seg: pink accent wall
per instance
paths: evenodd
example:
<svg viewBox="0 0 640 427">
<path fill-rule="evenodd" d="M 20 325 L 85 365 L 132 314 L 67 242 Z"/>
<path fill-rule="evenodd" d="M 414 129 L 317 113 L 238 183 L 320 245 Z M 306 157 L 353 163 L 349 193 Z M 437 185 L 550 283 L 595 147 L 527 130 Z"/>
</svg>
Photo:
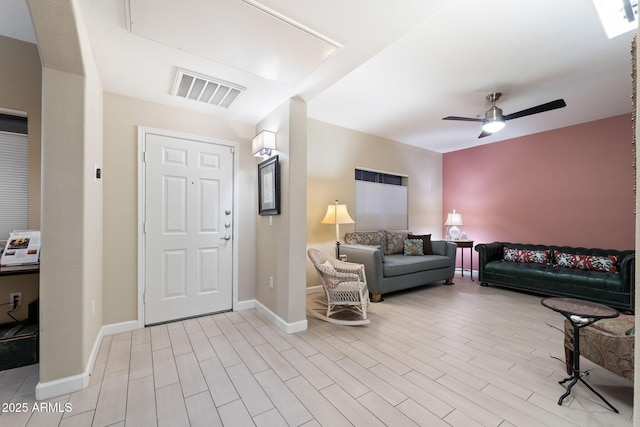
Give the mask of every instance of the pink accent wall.
<svg viewBox="0 0 640 427">
<path fill-rule="evenodd" d="M 454 209 L 462 215 L 464 226 L 460 228 L 477 244 L 498 241 L 606 248 L 625 250 L 635 248 L 634 185 L 631 114 L 623 115 L 449 153 L 443 154 L 443 218 Z M 465 267 L 468 268 L 468 249 L 465 249 Z M 474 269 L 477 269 L 477 254 L 474 249 Z"/>
</svg>

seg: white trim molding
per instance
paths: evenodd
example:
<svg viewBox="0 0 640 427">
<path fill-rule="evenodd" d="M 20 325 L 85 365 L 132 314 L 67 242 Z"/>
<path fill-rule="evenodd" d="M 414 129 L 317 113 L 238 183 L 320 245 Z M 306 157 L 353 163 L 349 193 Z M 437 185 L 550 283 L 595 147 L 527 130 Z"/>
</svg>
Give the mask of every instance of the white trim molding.
<svg viewBox="0 0 640 427">
<path fill-rule="evenodd" d="M 271 310 L 258 301 L 255 302 L 255 307 L 258 311 L 264 315 L 281 330 L 288 334 L 291 334 L 307 330 L 308 324 L 306 318 L 300 322 L 289 323 L 284 320 L 271 311 Z"/>
<path fill-rule="evenodd" d="M 81 390 L 88 386 L 93 369 L 102 341 L 105 336 L 135 330 L 144 327 L 137 321 L 129 321 L 116 324 L 102 326 L 96 338 L 90 355 L 83 373 L 70 376 L 51 381 L 44 382 L 40 382 L 36 385 L 35 396 L 38 401 L 47 399 Z"/>
</svg>

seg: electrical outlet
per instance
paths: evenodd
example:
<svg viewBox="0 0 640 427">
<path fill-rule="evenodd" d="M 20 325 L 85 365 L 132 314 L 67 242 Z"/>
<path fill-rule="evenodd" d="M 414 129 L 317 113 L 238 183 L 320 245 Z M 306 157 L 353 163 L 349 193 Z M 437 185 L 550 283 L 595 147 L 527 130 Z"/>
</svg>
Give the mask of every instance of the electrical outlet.
<svg viewBox="0 0 640 427">
<path fill-rule="evenodd" d="M 272 290 L 274 287 L 274 281 L 272 276 L 270 276 L 269 279 L 269 286 Z"/>
<path fill-rule="evenodd" d="M 17 298 L 17 305 L 21 305 L 22 303 L 22 294 L 21 292 L 17 292 L 15 293 L 11 293 L 10 295 L 10 299 L 9 303 L 12 304 L 14 304 L 15 298 Z"/>
</svg>

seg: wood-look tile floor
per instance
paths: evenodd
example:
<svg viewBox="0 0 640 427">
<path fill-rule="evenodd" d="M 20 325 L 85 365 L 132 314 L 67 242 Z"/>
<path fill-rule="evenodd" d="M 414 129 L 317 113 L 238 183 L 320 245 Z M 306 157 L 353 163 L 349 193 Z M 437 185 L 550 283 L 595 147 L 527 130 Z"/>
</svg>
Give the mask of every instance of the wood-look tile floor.
<svg viewBox="0 0 640 427">
<path fill-rule="evenodd" d="M 565 377 L 563 342 L 561 316 L 540 305 L 540 297 L 493 287 L 481 287 L 467 278 L 457 277 L 455 285 L 435 284 L 405 292 L 387 295 L 383 302 L 369 306 L 370 325 L 354 327 L 333 325 L 310 317 L 308 331 L 287 336 L 255 310 L 225 313 L 177 322 L 104 337 L 88 388 L 50 400 L 49 410 L 32 412 L 38 375 L 37 365 L 0 372 L 0 426 L 22 426 L 319 426 L 502 426 L 632 426 L 633 383 L 583 360 L 583 368 L 593 368 L 588 381 L 620 410 L 620 415 L 612 412 L 582 384 L 577 384 L 561 407 L 556 402 L 565 389 L 557 382 Z M 27 412 L 15 412 L 16 404 L 28 406 Z M 308 304 L 312 304 L 317 295 L 309 295 Z"/>
</svg>

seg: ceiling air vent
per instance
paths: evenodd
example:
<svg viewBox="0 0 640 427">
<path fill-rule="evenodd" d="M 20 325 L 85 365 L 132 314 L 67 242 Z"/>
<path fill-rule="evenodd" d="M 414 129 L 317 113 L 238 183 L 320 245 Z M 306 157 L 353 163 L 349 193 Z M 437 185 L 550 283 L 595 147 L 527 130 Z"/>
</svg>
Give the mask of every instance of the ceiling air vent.
<svg viewBox="0 0 640 427">
<path fill-rule="evenodd" d="M 246 90 L 244 87 L 188 71 L 179 69 L 177 73 L 172 95 L 201 102 L 226 108 L 229 108 L 242 92 Z"/>
</svg>

